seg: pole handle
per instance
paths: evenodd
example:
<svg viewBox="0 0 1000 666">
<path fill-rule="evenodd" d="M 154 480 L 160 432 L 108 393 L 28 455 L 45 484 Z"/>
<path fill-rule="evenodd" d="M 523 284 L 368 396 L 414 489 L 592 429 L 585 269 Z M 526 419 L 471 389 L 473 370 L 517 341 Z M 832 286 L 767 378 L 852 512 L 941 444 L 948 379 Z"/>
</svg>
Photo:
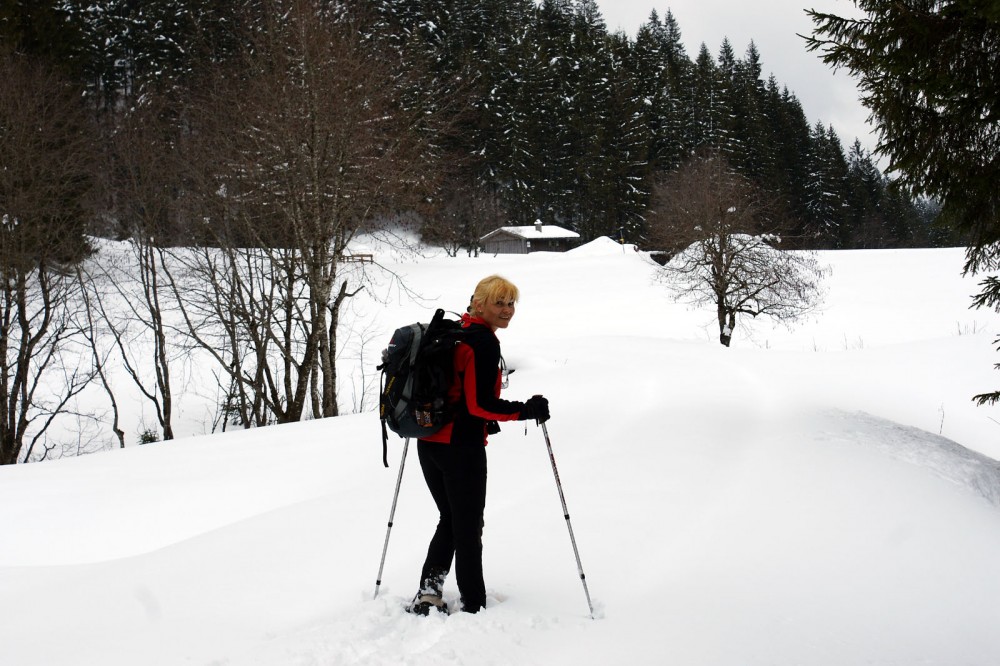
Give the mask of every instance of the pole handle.
<svg viewBox="0 0 1000 666">
<path fill-rule="evenodd" d="M 533 397 L 531 398 L 543 398 L 545 397 L 541 394 L 535 394 L 531 396 Z M 539 425 L 543 427 L 544 429 L 544 422 L 541 422 L 536 419 L 536 426 Z M 546 441 L 548 438 L 546 434 L 546 436 Z"/>
</svg>

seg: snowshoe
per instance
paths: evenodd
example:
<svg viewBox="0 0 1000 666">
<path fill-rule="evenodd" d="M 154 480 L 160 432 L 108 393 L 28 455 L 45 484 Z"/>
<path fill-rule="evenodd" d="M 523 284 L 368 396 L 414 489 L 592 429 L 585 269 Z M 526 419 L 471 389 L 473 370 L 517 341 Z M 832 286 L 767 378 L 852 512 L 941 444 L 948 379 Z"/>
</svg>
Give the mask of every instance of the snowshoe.
<svg viewBox="0 0 1000 666">
<path fill-rule="evenodd" d="M 405 609 L 408 613 L 417 615 L 426 616 L 430 615 L 432 610 L 444 614 L 448 614 L 448 607 L 441 596 L 428 594 L 418 594 Z"/>
</svg>

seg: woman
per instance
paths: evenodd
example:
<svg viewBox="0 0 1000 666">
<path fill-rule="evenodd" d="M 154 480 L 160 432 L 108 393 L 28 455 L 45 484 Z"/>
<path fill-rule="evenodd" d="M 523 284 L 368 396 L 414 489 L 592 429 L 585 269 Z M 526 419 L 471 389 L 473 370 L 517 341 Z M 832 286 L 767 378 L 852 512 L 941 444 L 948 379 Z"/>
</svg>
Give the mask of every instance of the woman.
<svg viewBox="0 0 1000 666">
<path fill-rule="evenodd" d="M 442 597 L 442 588 L 454 558 L 462 611 L 476 613 L 485 606 L 486 599 L 482 565 L 482 535 L 487 473 L 485 445 L 487 435 L 499 431 L 498 421 L 534 419 L 542 423 L 549 418 L 548 402 L 543 396 L 535 396 L 525 402 L 501 400 L 499 396 L 505 370 L 496 331 L 508 326 L 514 314 L 519 293 L 517 287 L 504 278 L 494 275 L 479 281 L 462 322 L 465 334 L 454 352 L 454 375 L 448 397 L 455 407 L 455 419 L 438 432 L 418 442 L 418 455 L 425 480 L 440 513 L 440 519 L 430 544 L 421 574 L 419 590 L 407 611 L 427 616 L 431 609 L 448 612 Z"/>
</svg>

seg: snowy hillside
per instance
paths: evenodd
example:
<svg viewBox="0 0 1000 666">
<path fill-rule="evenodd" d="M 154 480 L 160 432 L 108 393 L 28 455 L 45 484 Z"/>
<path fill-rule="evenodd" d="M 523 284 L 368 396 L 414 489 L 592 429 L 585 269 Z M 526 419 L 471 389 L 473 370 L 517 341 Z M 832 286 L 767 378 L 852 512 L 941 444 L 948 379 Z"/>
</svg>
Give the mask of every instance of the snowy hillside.
<svg viewBox="0 0 1000 666">
<path fill-rule="evenodd" d="M 0 541 L 0 665 L 392 665 L 659 664 L 698 665 L 997 664 L 1000 651 L 995 609 L 1000 590 L 1000 409 L 973 407 L 969 396 L 1000 387 L 992 341 L 1000 329 L 1000 315 L 966 309 L 976 281 L 961 277 L 961 250 L 933 250 L 820 253 L 831 272 L 824 311 L 790 331 L 761 321 L 738 333 L 730 350 L 717 344 L 712 314 L 673 303 L 646 256 L 601 240 L 566 254 L 468 258 L 393 256 L 371 242 L 376 257 L 425 300 L 414 300 L 386 279 L 353 304 L 347 324 L 386 337 L 395 326 L 428 316 L 433 307 L 461 310 L 478 278 L 499 271 L 523 289 L 517 316 L 500 338 L 512 375 L 507 397 L 547 394 L 553 407 L 549 430 L 597 617 L 590 619 L 540 429 L 512 423 L 490 441 L 484 563 L 490 604 L 479 615 L 418 618 L 404 614 L 436 519 L 412 449 L 406 466 L 380 594 L 372 597 L 403 442 L 391 441 L 389 471 L 382 467 L 378 421 L 374 413 L 203 437 L 197 390 L 182 398 L 182 440 L 0 470 L 0 505 L 5 511 Z M 450 602 L 458 595 L 451 579 L 444 590 Z"/>
</svg>

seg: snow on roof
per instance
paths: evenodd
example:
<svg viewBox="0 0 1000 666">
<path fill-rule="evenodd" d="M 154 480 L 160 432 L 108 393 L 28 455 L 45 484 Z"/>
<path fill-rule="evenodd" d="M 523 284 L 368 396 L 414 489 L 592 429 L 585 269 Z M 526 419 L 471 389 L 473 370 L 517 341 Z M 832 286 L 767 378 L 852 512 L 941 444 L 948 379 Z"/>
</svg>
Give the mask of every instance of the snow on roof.
<svg viewBox="0 0 1000 666">
<path fill-rule="evenodd" d="M 526 225 L 522 226 L 507 226 L 499 228 L 482 237 L 481 240 L 485 240 L 501 232 L 505 232 L 528 240 L 541 239 L 570 239 L 579 238 L 579 234 L 570 230 L 565 229 L 556 225 Z"/>
</svg>

